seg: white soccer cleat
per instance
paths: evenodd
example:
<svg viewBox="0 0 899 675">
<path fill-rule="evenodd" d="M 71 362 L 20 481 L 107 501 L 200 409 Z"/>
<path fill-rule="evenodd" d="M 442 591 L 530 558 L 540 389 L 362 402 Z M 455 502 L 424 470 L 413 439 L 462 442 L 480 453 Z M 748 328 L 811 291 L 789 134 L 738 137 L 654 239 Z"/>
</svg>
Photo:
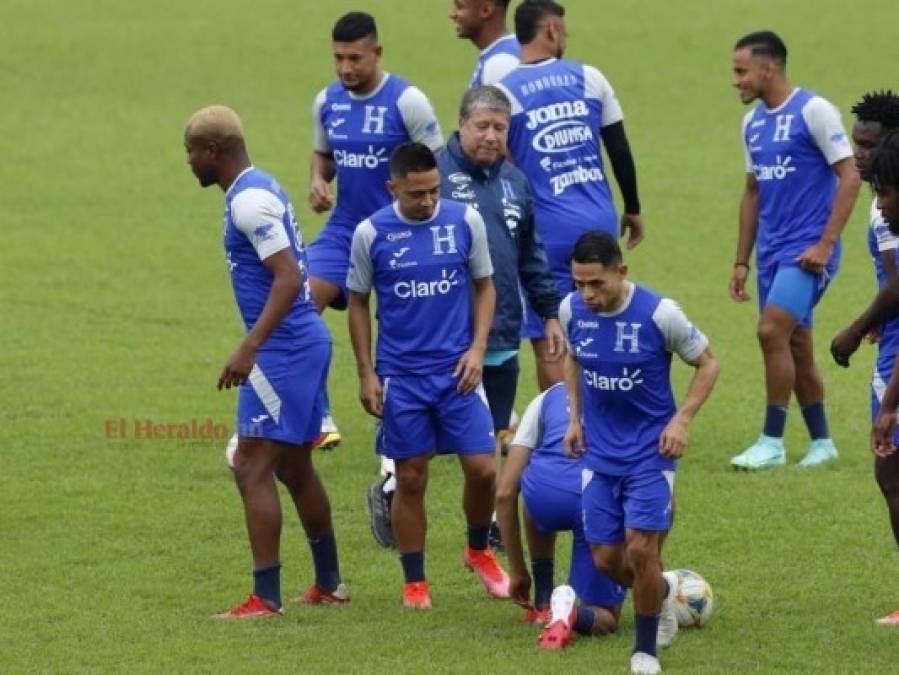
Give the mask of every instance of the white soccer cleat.
<svg viewBox="0 0 899 675">
<path fill-rule="evenodd" d="M 630 663 L 631 667 L 630 671 L 632 675 L 655 675 L 662 672 L 659 660 L 655 657 L 649 654 L 642 652 L 636 652 L 632 654 Z"/>
<path fill-rule="evenodd" d="M 238 436 L 235 432 L 230 439 L 225 450 L 225 457 L 228 467 L 233 470 L 235 469 L 235 457 L 238 446 Z"/>
<path fill-rule="evenodd" d="M 657 647 L 667 648 L 675 639 L 679 627 L 676 610 L 676 599 L 678 587 L 678 578 L 675 572 L 667 571 L 662 573 L 664 578 L 668 583 L 668 592 L 663 600 L 659 618 L 659 623 L 657 633 Z"/>
</svg>

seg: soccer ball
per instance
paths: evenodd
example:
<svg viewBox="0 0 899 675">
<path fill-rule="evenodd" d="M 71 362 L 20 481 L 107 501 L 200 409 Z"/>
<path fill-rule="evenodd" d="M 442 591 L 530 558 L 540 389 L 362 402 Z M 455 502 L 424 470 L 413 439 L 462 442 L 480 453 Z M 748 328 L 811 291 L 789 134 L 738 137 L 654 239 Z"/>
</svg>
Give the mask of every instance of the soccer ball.
<svg viewBox="0 0 899 675">
<path fill-rule="evenodd" d="M 685 569 L 672 570 L 678 577 L 678 589 L 675 599 L 675 610 L 679 627 L 703 627 L 711 618 L 714 602 L 714 598 L 712 589 L 708 582 L 700 575 L 693 571 Z"/>
</svg>

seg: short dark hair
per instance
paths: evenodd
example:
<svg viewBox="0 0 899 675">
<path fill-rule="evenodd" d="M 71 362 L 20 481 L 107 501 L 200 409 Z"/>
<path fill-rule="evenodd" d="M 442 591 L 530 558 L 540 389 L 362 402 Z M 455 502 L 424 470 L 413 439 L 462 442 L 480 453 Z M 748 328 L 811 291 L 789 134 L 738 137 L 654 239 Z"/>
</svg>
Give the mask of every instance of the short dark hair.
<svg viewBox="0 0 899 675">
<path fill-rule="evenodd" d="M 369 38 L 374 41 L 378 39 L 377 29 L 374 17 L 368 13 L 356 11 L 343 15 L 335 24 L 332 31 L 332 40 L 335 42 L 354 42 L 361 39 Z"/>
<path fill-rule="evenodd" d="M 581 235 L 576 242 L 572 254 L 572 261 L 580 264 L 599 263 L 606 267 L 622 264 L 623 259 L 621 249 L 616 239 L 606 232 L 599 230 L 592 230 Z"/>
<path fill-rule="evenodd" d="M 538 25 L 548 14 L 560 18 L 565 16 L 565 8 L 553 0 L 525 0 L 516 9 L 514 20 L 516 36 L 520 44 L 527 44 L 533 41 L 537 34 Z"/>
<path fill-rule="evenodd" d="M 435 155 L 428 146 L 417 142 L 406 142 L 397 146 L 390 155 L 389 166 L 391 178 L 395 180 L 405 179 L 409 173 L 418 173 L 430 171 L 437 167 Z"/>
<path fill-rule="evenodd" d="M 899 129 L 899 95 L 890 90 L 868 92 L 852 107 L 851 111 L 859 122 L 874 122 L 879 123 L 884 131 Z"/>
<path fill-rule="evenodd" d="M 748 47 L 753 55 L 769 57 L 781 65 L 781 67 L 785 67 L 787 60 L 787 49 L 785 43 L 775 32 L 768 30 L 749 33 L 737 41 L 734 47 L 734 52 Z"/>
<path fill-rule="evenodd" d="M 873 185 L 879 191 L 886 187 L 899 189 L 899 130 L 894 130 L 886 136 L 874 151 L 871 158 L 870 167 Z"/>
</svg>

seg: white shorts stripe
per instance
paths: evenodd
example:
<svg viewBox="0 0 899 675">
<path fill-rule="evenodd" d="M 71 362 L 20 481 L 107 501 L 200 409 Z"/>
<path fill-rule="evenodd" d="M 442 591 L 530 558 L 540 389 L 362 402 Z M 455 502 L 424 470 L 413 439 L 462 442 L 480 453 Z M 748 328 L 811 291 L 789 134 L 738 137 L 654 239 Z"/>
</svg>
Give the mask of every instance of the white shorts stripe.
<svg viewBox="0 0 899 675">
<path fill-rule="evenodd" d="M 280 424 L 280 418 L 281 400 L 258 365 L 254 364 L 248 379 L 255 392 L 276 424 Z"/>
</svg>

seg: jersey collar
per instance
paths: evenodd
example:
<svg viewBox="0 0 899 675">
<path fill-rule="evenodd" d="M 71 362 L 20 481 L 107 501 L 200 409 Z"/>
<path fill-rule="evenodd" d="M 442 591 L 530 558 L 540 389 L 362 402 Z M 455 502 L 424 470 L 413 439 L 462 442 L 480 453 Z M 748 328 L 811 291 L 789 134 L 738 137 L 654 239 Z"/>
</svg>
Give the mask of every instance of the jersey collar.
<svg viewBox="0 0 899 675">
<path fill-rule="evenodd" d="M 402 222 L 409 225 L 425 225 L 431 223 L 439 216 L 442 200 L 438 200 L 434 213 L 430 219 L 423 221 L 409 220 L 402 215 L 395 200 L 392 205 L 396 217 Z"/>
<path fill-rule="evenodd" d="M 231 191 L 244 175 L 251 171 L 252 171 L 256 168 L 251 164 L 251 165 L 239 173 L 232 183 L 227 189 L 225 193 L 225 197 L 227 198 Z"/>
</svg>

